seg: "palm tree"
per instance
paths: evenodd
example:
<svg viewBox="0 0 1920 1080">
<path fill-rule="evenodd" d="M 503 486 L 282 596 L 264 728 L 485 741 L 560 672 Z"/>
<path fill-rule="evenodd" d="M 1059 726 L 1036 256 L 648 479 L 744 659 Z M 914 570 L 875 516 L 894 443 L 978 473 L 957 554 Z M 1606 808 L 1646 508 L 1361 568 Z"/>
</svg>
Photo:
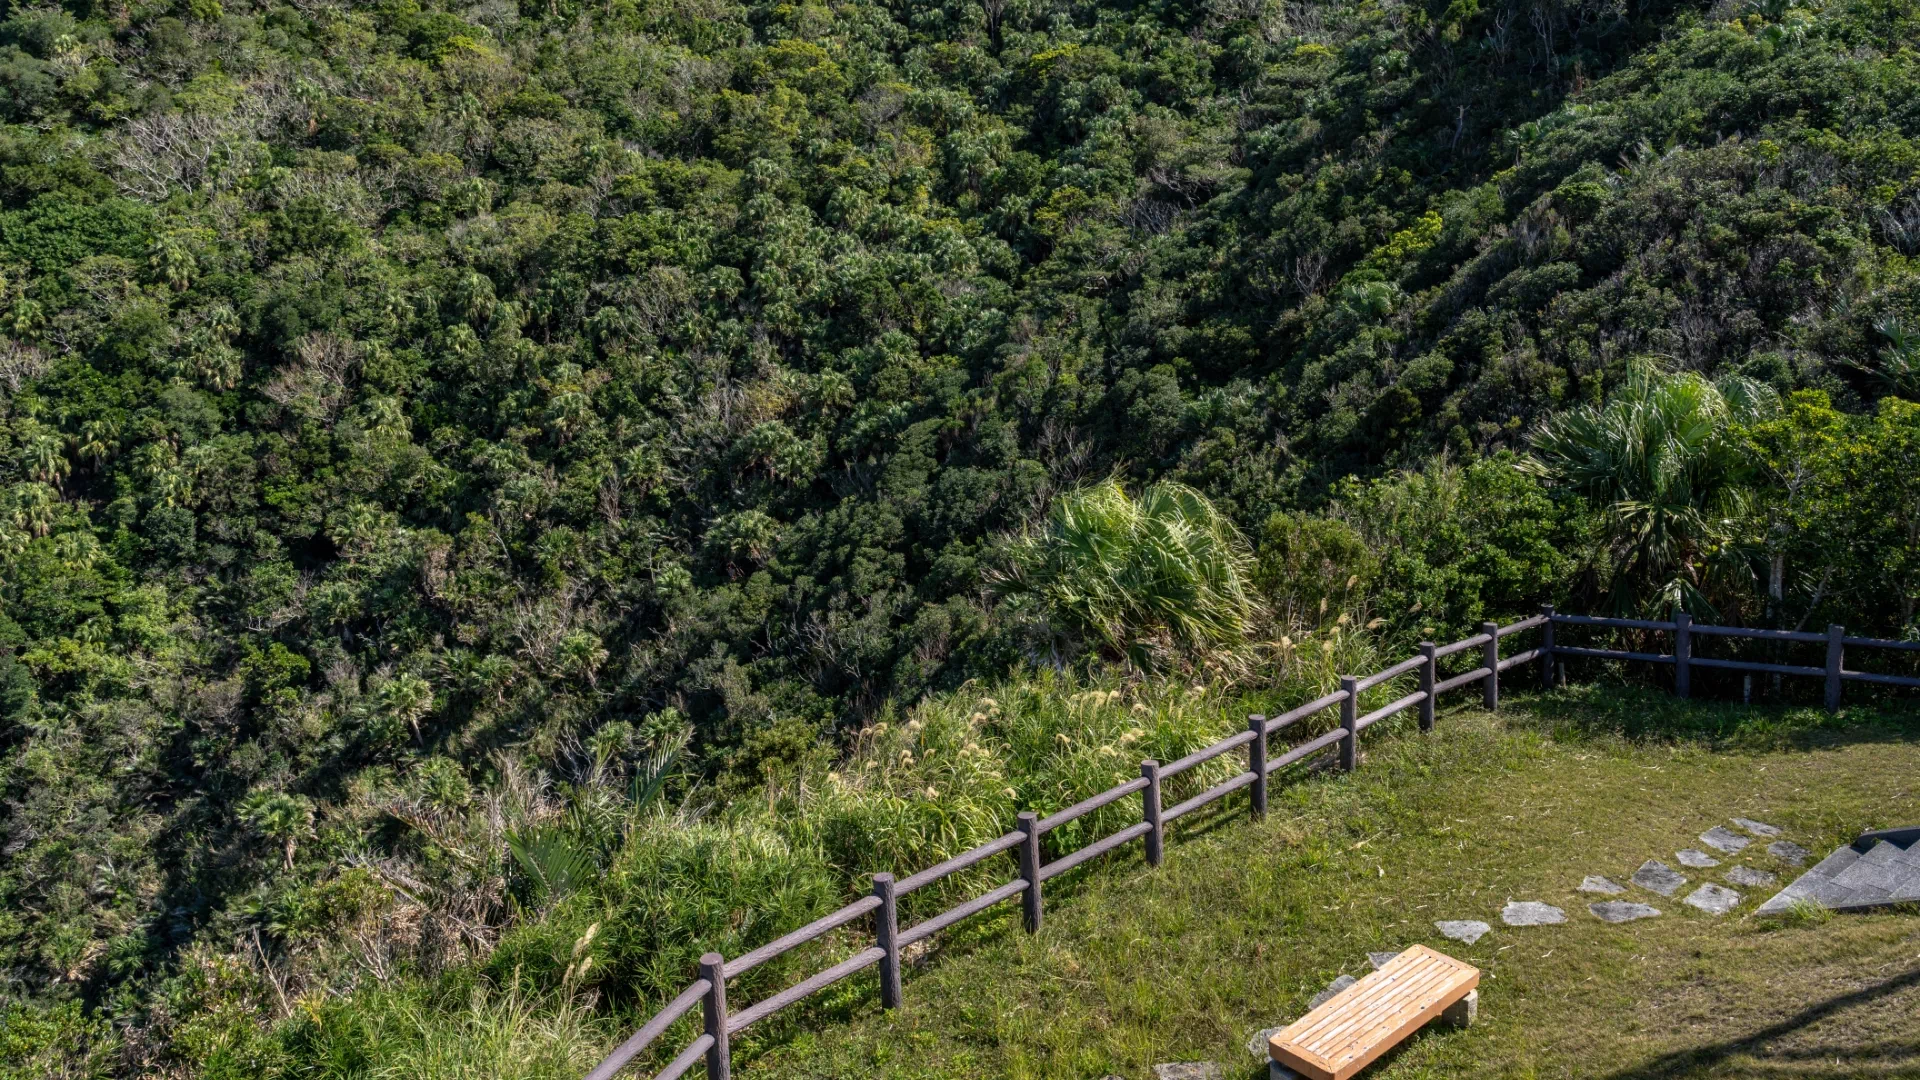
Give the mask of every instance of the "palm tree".
<svg viewBox="0 0 1920 1080">
<path fill-rule="evenodd" d="M 1579 493 L 1601 511 L 1603 551 L 1610 567 L 1608 588 L 1616 611 L 1676 608 L 1712 614 L 1707 594 L 1710 579 L 1728 580 L 1744 571 L 1746 562 L 1733 543 L 1736 522 L 1747 513 L 1755 465 L 1734 430 L 1779 412 L 1779 398 L 1769 387 L 1746 378 L 1728 377 L 1712 382 L 1694 373 L 1667 374 L 1645 360 L 1631 366 L 1627 380 L 1604 404 L 1586 406 L 1550 417 L 1535 433 L 1529 467 L 1551 483 Z"/>
<path fill-rule="evenodd" d="M 282 842 L 286 868 L 292 870 L 297 842 L 311 831 L 314 812 L 310 801 L 300 796 L 268 789 L 258 789 L 248 795 L 238 807 L 238 818 L 265 836 Z"/>
<path fill-rule="evenodd" d="M 1257 608 L 1248 584 L 1252 561 L 1248 546 L 1234 525 L 1198 491 L 1170 481 L 1147 487 L 1137 499 L 1130 497 L 1116 480 L 1109 480 L 1059 497 L 1045 527 L 1013 542 L 1007 569 L 996 577 L 1002 591 L 1017 600 L 1036 600 L 1051 614 L 1090 634 L 1116 652 L 1140 660 L 1143 648 L 1170 640 L 1191 647 L 1230 645 L 1244 641 Z"/>
</svg>

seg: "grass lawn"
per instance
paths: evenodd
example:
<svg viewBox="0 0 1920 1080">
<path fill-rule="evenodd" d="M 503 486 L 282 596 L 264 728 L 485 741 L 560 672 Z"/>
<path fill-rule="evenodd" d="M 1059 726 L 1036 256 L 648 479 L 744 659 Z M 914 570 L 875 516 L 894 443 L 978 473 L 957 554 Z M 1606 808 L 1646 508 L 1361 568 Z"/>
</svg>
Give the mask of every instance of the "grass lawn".
<svg viewBox="0 0 1920 1080">
<path fill-rule="evenodd" d="M 1368 732 L 1362 768 L 1352 777 L 1320 776 L 1276 787 L 1267 819 L 1249 824 L 1242 794 L 1211 819 L 1183 821 L 1160 869 L 1143 866 L 1137 848 L 1049 885 L 1047 925 L 1038 936 L 1019 932 L 1016 902 L 946 938 L 906 976 L 905 1007 L 891 1015 L 878 1010 L 870 972 L 845 983 L 838 996 L 771 1022 L 735 1046 L 736 1073 L 744 1077 L 881 1077 L 1140 1078 L 1158 1061 L 1218 1060 L 1232 1079 L 1266 1075 L 1244 1045 L 1256 1029 L 1289 1021 L 1338 973 L 1365 974 L 1367 953 L 1425 943 L 1482 967 L 1480 1024 L 1465 1031 L 1425 1030 L 1366 1075 L 1382 1077 L 1920 1077 L 1920 914 L 1839 915 L 1824 922 L 1766 925 L 1747 916 L 1771 891 L 1749 890 L 1736 913 L 1715 919 L 1671 900 L 1633 889 L 1623 898 L 1653 903 L 1665 916 L 1615 927 L 1591 918 L 1576 887 L 1587 873 L 1625 881 L 1644 859 L 1672 857 L 1734 814 L 1772 822 L 1819 857 L 1866 828 L 1920 823 L 1920 716 L 1858 709 L 1835 720 L 1818 711 L 1680 704 L 1657 692 L 1589 686 L 1509 701 L 1498 716 L 1464 708 L 1442 713 L 1437 733 L 1424 737 L 1406 725 Z M 1507 900 L 1541 900 L 1567 909 L 1567 925 L 1520 929 L 1499 924 Z M 1682 870 L 1699 884 L 1742 862 L 1792 878 L 1760 842 L 1715 870 Z M 1481 919 L 1495 928 L 1471 947 L 1439 937 L 1434 919 Z"/>
</svg>

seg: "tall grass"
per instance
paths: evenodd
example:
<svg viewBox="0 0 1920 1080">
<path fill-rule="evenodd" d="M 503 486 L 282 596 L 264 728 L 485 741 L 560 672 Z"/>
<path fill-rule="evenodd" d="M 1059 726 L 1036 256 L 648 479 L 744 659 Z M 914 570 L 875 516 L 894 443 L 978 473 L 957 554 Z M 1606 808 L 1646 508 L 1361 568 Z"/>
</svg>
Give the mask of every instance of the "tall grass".
<svg viewBox="0 0 1920 1080">
<path fill-rule="evenodd" d="M 466 985 L 464 993 L 443 994 L 416 987 L 363 995 L 296 1022 L 291 1073 L 317 1080 L 343 1080 L 349 1076 L 369 1080 L 577 1080 L 596 1064 L 616 1031 L 582 1000 L 570 994 L 528 995 L 510 983 L 502 988 L 483 982 Z"/>
<path fill-rule="evenodd" d="M 1249 711 L 1275 712 L 1324 693 L 1343 671 L 1372 671 L 1378 664 L 1365 635 L 1336 620 L 1326 631 L 1256 645 L 1264 679 L 1213 673 L 1205 680 L 1045 669 L 959 689 L 885 714 L 859 732 L 844 757 L 783 787 L 776 801 L 749 800 L 702 812 L 698 796 L 676 811 L 655 804 L 628 817 L 611 860 L 536 917 L 508 930 L 486 963 L 429 980 L 363 988 L 317 1029 L 308 1024 L 298 1058 L 332 1065 L 294 1070 L 308 1076 L 490 1075 L 538 1077 L 580 1071 L 688 982 L 701 951 L 739 955 L 832 910 L 865 891 L 875 870 L 907 875 L 1005 833 L 1021 809 L 1046 815 L 1137 776 L 1143 757 L 1169 762 L 1244 728 Z M 752 972 L 732 988 L 741 1001 L 755 1000 L 867 943 L 863 924 Z M 903 918 L 913 922 L 1013 875 L 1011 857 L 1000 857 L 908 898 Z M 1054 857 L 1140 820 L 1135 797 L 1057 829 L 1046 841 Z M 1244 756 L 1228 753 L 1168 783 L 1169 804 L 1244 768 Z M 1330 713 L 1301 732 L 1326 730 Z"/>
<path fill-rule="evenodd" d="M 1171 481 L 1150 486 L 1134 499 L 1115 480 L 1108 480 L 1057 498 L 1045 528 L 1025 535 L 1012 545 L 998 584 L 1017 606 L 1024 601 L 1037 613 L 1096 641 L 1115 654 L 1140 662 L 1174 647 L 1198 648 L 1231 647 L 1244 642 L 1260 608 L 1248 583 L 1253 567 L 1252 553 L 1236 527 L 1199 492 Z"/>
</svg>

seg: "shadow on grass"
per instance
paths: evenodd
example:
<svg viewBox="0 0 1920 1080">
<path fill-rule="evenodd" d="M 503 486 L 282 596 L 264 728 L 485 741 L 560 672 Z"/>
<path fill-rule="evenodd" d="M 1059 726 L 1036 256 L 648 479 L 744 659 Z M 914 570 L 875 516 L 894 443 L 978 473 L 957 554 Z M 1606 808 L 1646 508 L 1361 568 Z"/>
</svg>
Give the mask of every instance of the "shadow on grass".
<svg viewBox="0 0 1920 1080">
<path fill-rule="evenodd" d="M 1773 703 L 1748 705 L 1735 702 L 1677 698 L 1664 691 L 1642 685 L 1596 682 L 1542 692 L 1515 693 L 1502 711 L 1509 726 L 1529 728 L 1560 741 L 1575 741 L 1598 738 L 1621 738 L 1636 742 L 1691 742 L 1716 751 L 1814 751 L 1848 744 L 1920 741 L 1920 701 L 1895 697 L 1849 706 L 1832 715 L 1819 706 Z"/>
<path fill-rule="evenodd" d="M 1737 1056 L 1749 1055 L 1760 1060 L 1740 1063 L 1742 1069 L 1762 1068 L 1769 1074 L 1838 1080 L 1872 1075 L 1909 1076 L 1920 1074 L 1920 1035 L 1912 1043 L 1881 1043 L 1856 1046 L 1829 1046 L 1768 1051 L 1765 1045 L 1850 1009 L 1920 985 L 1920 968 L 1902 975 L 1816 1004 L 1774 1024 L 1737 1039 L 1665 1054 L 1657 1059 L 1606 1075 L 1605 1080 L 1668 1080 L 1715 1075 L 1712 1071 Z"/>
</svg>

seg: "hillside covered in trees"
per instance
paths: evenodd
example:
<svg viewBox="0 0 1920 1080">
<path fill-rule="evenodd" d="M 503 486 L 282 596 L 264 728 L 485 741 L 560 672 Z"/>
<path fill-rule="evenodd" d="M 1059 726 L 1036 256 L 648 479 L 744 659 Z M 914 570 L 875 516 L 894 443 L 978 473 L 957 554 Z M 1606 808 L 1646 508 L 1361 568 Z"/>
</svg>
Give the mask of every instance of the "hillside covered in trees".
<svg viewBox="0 0 1920 1080">
<path fill-rule="evenodd" d="M 736 3 L 729 0 L 122 0 L 0 4 L 0 1077 L 368 1075 L 487 995 L 495 1016 L 538 1016 L 555 1076 L 577 1067 L 684 976 L 701 934 L 754 943 L 839 900 L 851 872 L 953 850 L 1021 806 L 1102 787 L 1144 753 L 1201 744 L 1231 707 L 1218 686 L 1281 694 L 1393 648 L 1547 603 L 1911 634 L 1920 527 L 1920 119 L 1920 14 L 1884 0 L 1693 5 L 1625 0 L 1223 0 Z M 1084 721 L 1118 763 L 1058 747 Z"/>
</svg>

